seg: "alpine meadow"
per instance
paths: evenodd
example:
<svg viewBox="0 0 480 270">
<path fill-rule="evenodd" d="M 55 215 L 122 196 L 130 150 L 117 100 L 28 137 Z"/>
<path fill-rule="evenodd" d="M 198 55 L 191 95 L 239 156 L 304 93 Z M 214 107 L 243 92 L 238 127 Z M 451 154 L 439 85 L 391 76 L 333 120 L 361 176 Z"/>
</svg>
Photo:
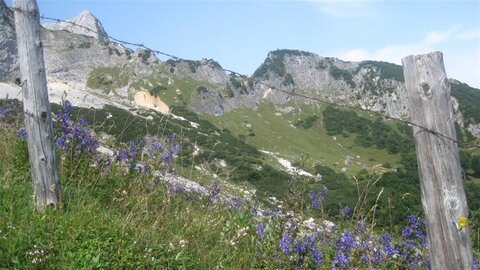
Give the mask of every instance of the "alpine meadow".
<svg viewBox="0 0 480 270">
<path fill-rule="evenodd" d="M 0 235 L 0 269 L 431 269 L 434 248 L 429 243 L 430 235 L 420 165 L 426 160 L 417 160 L 418 132 L 458 145 L 458 158 L 469 213 L 449 222 L 449 231 L 471 244 L 473 269 L 477 269 L 480 245 L 480 89 L 451 77 L 440 82 L 450 90 L 448 100 L 452 114 L 443 131 L 412 123 L 405 66 L 378 60 L 348 61 L 296 49 L 272 49 L 253 73 L 248 76 L 224 67 L 214 59 L 191 60 L 145 45 L 142 40 L 130 40 L 128 36 L 111 36 L 92 12 L 79 10 L 76 17 L 69 19 L 48 17 L 47 9 L 29 13 L 15 6 L 22 1 L 36 3 L 32 0 L 16 0 L 11 3 L 0 0 Z M 23 91 L 32 84 L 23 73 L 17 14 L 22 12 L 41 22 L 38 45 L 43 54 L 50 115 L 34 116 Z M 53 130 L 50 139 L 55 156 L 61 194 L 58 204 L 39 209 L 33 166 L 46 160 L 32 161 L 28 121 L 40 122 L 51 118 Z M 419 87 L 428 97 L 431 85 L 424 82 Z M 456 138 L 446 136 L 447 124 L 451 124 Z"/>
</svg>

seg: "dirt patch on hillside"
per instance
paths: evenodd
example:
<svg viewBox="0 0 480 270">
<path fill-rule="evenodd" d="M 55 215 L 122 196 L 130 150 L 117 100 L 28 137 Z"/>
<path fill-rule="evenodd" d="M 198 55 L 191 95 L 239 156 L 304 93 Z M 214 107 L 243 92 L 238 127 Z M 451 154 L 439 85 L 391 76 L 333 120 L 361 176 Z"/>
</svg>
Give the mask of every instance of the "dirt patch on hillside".
<svg viewBox="0 0 480 270">
<path fill-rule="evenodd" d="M 152 96 L 149 92 L 145 91 L 139 91 L 134 94 L 134 100 L 135 104 L 141 106 L 153 109 L 159 111 L 163 113 L 170 113 L 170 108 L 158 97 Z"/>
</svg>

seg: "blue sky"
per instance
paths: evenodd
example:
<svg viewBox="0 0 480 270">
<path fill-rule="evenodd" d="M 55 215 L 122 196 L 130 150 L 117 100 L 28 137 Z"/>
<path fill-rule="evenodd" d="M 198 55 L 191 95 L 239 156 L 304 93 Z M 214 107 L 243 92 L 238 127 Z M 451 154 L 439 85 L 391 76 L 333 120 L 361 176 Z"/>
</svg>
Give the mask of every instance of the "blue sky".
<svg viewBox="0 0 480 270">
<path fill-rule="evenodd" d="M 444 52 L 444 60 L 448 77 L 458 79 L 480 89 L 480 1 L 475 0 L 443 1 L 357 0 L 343 1 L 323 0 L 301 1 L 176 1 L 80 0 L 37 0 L 42 15 L 68 19 L 87 9 L 100 19 L 105 29 L 110 35 L 123 40 L 144 44 L 154 49 L 189 59 L 213 58 L 224 67 L 247 75 L 252 74 L 263 61 L 269 51 L 277 49 L 297 49 L 312 52 L 322 56 L 338 57 L 343 60 L 380 60 L 401 64 L 401 58 L 411 54 L 419 54 L 438 50 Z M 11 0 L 6 1 L 11 6 Z"/>
</svg>

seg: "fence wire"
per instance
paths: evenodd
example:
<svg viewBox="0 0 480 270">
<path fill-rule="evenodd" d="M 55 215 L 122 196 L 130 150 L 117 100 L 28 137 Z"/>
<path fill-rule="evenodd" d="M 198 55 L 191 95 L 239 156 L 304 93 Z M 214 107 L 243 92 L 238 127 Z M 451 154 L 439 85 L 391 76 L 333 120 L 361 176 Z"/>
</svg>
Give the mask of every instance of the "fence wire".
<svg viewBox="0 0 480 270">
<path fill-rule="evenodd" d="M 317 97 L 314 97 L 295 92 L 295 87 L 290 91 L 278 88 L 265 82 L 260 79 L 250 77 L 233 70 L 213 65 L 213 64 L 207 61 L 200 61 L 200 65 L 208 66 L 211 68 L 221 70 L 234 76 L 240 76 L 238 77 L 248 78 L 258 85 L 261 85 L 273 91 L 284 93 L 288 95 L 302 98 L 326 104 L 334 107 L 338 107 L 352 110 L 365 112 L 379 116 L 383 118 L 393 120 L 412 126 L 416 127 L 424 131 L 429 133 L 451 141 L 461 146 L 468 148 L 480 148 L 480 145 L 463 142 L 430 128 L 422 126 L 411 121 L 399 118 L 392 117 L 377 111 L 346 104 L 331 101 Z M 167 57 L 174 60 L 181 61 L 196 62 L 196 61 L 184 58 L 162 51 L 151 48 L 142 43 L 136 43 L 120 39 L 107 34 L 109 40 L 124 46 L 131 46 L 149 51 L 155 53 L 157 56 L 160 55 Z M 68 23 L 73 26 L 79 27 L 97 35 L 104 34 L 85 26 L 77 24 L 69 20 L 60 19 L 38 14 L 28 11 L 24 11 L 14 7 L 10 10 L 22 12 L 27 12 L 33 16 L 37 16 L 41 19 L 56 22 Z"/>
</svg>

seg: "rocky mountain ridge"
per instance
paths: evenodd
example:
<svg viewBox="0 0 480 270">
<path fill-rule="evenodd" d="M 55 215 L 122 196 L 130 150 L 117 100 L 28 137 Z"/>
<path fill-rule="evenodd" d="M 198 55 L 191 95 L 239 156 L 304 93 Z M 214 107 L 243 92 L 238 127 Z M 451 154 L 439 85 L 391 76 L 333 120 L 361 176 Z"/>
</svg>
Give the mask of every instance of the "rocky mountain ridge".
<svg viewBox="0 0 480 270">
<path fill-rule="evenodd" d="M 146 50 L 134 51 L 119 44 L 109 41 L 108 36 L 100 21 L 86 10 L 70 21 L 94 29 L 96 33 L 88 31 L 81 27 L 73 26 L 67 22 L 45 25 L 42 35 L 47 73 L 50 79 L 62 81 L 67 84 L 83 85 L 86 91 L 99 92 L 114 97 L 131 99 L 137 91 L 151 91 L 156 87 L 167 89 L 172 80 L 194 82 L 198 86 L 187 89 L 176 89 L 177 95 L 174 99 L 181 98 L 185 92 L 191 93 L 188 100 L 181 101 L 197 112 L 218 115 L 243 107 L 256 110 L 259 101 L 266 100 L 279 105 L 293 101 L 308 104 L 314 104 L 318 102 L 293 95 L 293 93 L 379 112 L 394 118 L 406 118 L 408 112 L 402 66 L 375 61 L 347 62 L 336 58 L 322 57 L 312 53 L 294 50 L 278 50 L 270 52 L 264 62 L 251 77 L 243 77 L 225 72 L 218 63 L 212 60 L 188 61 L 169 60 L 164 62 L 158 60 L 154 53 Z M 13 76 L 18 69 L 14 26 L 12 13 L 3 0 L 0 0 L 0 17 L 1 22 L 0 40 L 1 49 L 0 81 Z M 461 111 L 462 107 L 459 101 L 453 96 L 457 120 L 462 127 L 465 122 L 466 126 L 475 136 L 480 136 L 480 121 L 465 120 Z M 168 85 L 161 82 L 168 79 Z M 459 84 L 453 80 L 451 84 Z"/>
<path fill-rule="evenodd" d="M 101 42 L 105 43 L 109 43 L 109 38 L 107 33 L 104 29 L 100 21 L 88 10 L 83 10 L 78 16 L 71 20 L 67 21 L 61 21 L 54 23 L 45 24 L 43 25 L 46 29 L 55 30 L 64 30 L 73 33 L 93 37 Z"/>
</svg>

